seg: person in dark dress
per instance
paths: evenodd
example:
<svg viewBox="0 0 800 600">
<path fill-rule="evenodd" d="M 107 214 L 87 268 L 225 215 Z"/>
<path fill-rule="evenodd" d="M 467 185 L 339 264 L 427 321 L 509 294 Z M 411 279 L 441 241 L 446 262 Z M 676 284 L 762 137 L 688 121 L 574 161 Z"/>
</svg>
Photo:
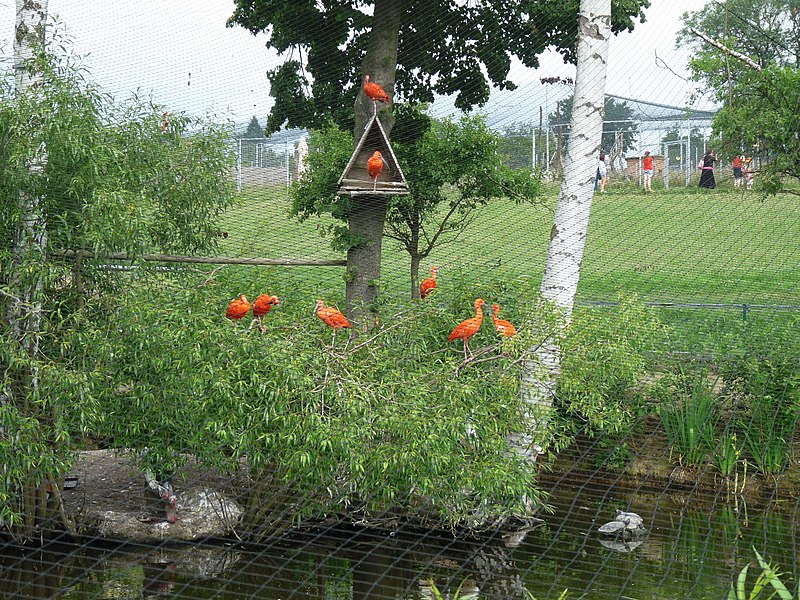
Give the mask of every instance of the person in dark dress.
<svg viewBox="0 0 800 600">
<path fill-rule="evenodd" d="M 717 160 L 710 148 L 706 153 L 702 160 L 701 173 L 699 184 L 699 186 L 710 189 L 714 189 L 716 185 L 713 169 L 713 163 Z"/>
</svg>

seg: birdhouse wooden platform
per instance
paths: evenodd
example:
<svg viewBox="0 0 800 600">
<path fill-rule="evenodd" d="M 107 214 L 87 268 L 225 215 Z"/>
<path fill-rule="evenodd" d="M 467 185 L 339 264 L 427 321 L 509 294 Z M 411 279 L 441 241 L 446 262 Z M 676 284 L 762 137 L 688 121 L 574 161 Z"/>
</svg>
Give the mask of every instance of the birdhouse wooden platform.
<svg viewBox="0 0 800 600">
<path fill-rule="evenodd" d="M 406 180 L 384 130 L 376 114 L 373 114 L 355 148 L 352 156 L 338 182 L 338 193 L 353 195 L 378 194 L 409 194 Z M 384 167 L 375 182 L 367 172 L 367 162 L 376 150 L 381 152 L 384 162 Z"/>
</svg>

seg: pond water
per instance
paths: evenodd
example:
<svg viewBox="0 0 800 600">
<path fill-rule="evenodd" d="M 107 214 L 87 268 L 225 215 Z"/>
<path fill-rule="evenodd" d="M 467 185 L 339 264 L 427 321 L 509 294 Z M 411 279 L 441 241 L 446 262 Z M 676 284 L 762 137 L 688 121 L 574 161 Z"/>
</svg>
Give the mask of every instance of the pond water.
<svg viewBox="0 0 800 600">
<path fill-rule="evenodd" d="M 726 498 L 724 487 L 712 494 L 690 490 L 648 492 L 640 485 L 635 491 L 589 482 L 552 481 L 555 491 L 551 499 L 554 512 L 545 516 L 545 523 L 527 533 L 522 541 L 498 535 L 479 538 L 456 539 L 446 532 L 394 531 L 358 531 L 345 527 L 293 534 L 257 548 L 215 543 L 154 546 L 52 543 L 43 549 L 0 548 L 0 598 L 63 598 L 72 600 L 126 598 L 222 599 L 408 599 L 433 597 L 429 583 L 432 579 L 445 598 L 526 599 L 558 598 L 563 590 L 569 590 L 567 598 L 606 599 L 724 599 L 731 581 L 745 565 L 755 560 L 754 548 L 779 566 L 786 584 L 796 585 L 792 574 L 798 573 L 798 502 L 762 500 L 758 509 Z M 634 511 L 643 517 L 647 533 L 640 539 L 625 540 L 601 535 L 597 526 L 614 518 L 616 509 Z M 751 566 L 749 581 L 754 581 L 758 570 Z"/>
</svg>

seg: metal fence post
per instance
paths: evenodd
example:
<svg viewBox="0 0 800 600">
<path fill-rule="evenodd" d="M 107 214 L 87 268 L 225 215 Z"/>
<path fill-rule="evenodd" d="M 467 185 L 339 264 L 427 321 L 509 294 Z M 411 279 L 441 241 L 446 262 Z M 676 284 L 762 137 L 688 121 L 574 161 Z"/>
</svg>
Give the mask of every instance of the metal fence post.
<svg viewBox="0 0 800 600">
<path fill-rule="evenodd" d="M 242 189 L 242 139 L 239 137 L 237 147 L 238 147 L 237 154 L 237 193 L 241 193 Z"/>
</svg>

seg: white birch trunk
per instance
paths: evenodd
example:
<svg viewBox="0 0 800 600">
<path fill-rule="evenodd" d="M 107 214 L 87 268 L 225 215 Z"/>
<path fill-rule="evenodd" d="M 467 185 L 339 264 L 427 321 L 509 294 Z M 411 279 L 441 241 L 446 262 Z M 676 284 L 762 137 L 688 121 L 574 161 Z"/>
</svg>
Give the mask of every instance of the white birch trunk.
<svg viewBox="0 0 800 600">
<path fill-rule="evenodd" d="M 11 282 L 12 296 L 8 311 L 8 318 L 11 330 L 15 338 L 30 357 L 35 358 L 39 348 L 42 307 L 41 299 L 44 256 L 47 245 L 46 226 L 41 199 L 20 190 L 19 201 L 19 220 L 14 241 L 14 269 Z M 44 39 L 44 32 L 48 6 L 47 0 L 17 0 L 17 9 L 14 42 L 14 61 L 16 92 L 18 97 L 36 92 L 40 77 L 30 66 Z M 47 158 L 45 145 L 41 142 L 30 162 L 28 168 L 36 175 L 43 171 Z M 36 139 L 38 115 L 34 115 L 23 134 Z M 33 367 L 28 384 L 35 389 L 38 383 L 38 371 Z"/>
<path fill-rule="evenodd" d="M 540 291 L 545 300 L 552 301 L 561 313 L 565 330 L 569 326 L 578 284 L 587 233 L 602 134 L 611 6 L 610 0 L 581 0 L 578 22 L 579 29 L 575 91 L 564 170 L 545 269 Z M 527 432 L 511 439 L 512 447 L 517 451 L 534 459 L 547 443 L 546 427 L 560 370 L 561 349 L 557 341 L 561 336 L 557 335 L 540 347 L 532 358 L 524 363 L 520 390 Z"/>
</svg>

